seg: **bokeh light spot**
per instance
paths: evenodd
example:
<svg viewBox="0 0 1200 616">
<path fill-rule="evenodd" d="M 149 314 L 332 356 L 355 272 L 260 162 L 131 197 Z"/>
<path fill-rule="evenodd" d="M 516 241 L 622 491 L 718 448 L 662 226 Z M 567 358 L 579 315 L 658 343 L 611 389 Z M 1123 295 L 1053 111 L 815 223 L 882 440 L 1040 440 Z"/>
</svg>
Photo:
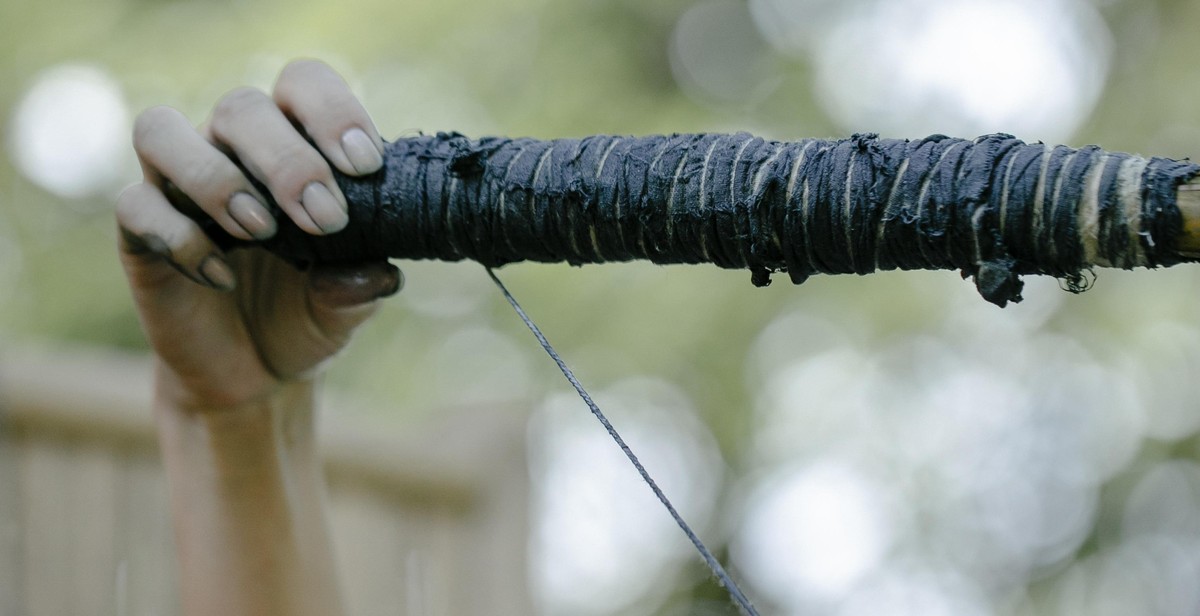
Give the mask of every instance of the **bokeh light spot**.
<svg viewBox="0 0 1200 616">
<path fill-rule="evenodd" d="M 430 362 L 434 368 L 435 384 L 441 398 L 457 404 L 487 404 L 505 400 L 517 400 L 528 394 L 530 383 L 528 360 L 521 352 L 522 348 L 507 335 L 485 327 L 466 327 L 450 335 L 431 353 Z"/>
<path fill-rule="evenodd" d="M 110 188 L 124 170 L 123 157 L 127 157 L 128 145 L 129 112 L 118 83 L 104 70 L 90 66 L 67 64 L 48 69 L 41 73 L 16 107 L 9 146 L 13 162 L 26 177 L 39 186 L 59 196 L 79 198 Z"/>
<path fill-rule="evenodd" d="M 752 108 L 778 87 L 780 80 L 778 62 L 758 35 L 748 8 L 744 3 L 727 0 L 713 0 L 696 4 L 681 16 L 676 25 L 670 44 L 670 64 L 676 80 L 685 92 L 698 100 L 743 108 Z"/>
<path fill-rule="evenodd" d="M 535 521 L 531 547 L 531 582 L 544 615 L 652 614 L 676 581 L 681 564 L 694 556 L 693 548 L 617 447 L 573 392 L 554 395 L 531 417 L 530 462 L 533 477 Z M 633 378 L 596 393 L 595 399 L 685 519 L 704 536 L 723 473 L 722 460 L 713 437 L 696 417 L 692 405 L 678 388 L 659 379 Z"/>
<path fill-rule="evenodd" d="M 876 3 L 872 10 L 858 12 L 830 31 L 815 51 L 819 93 L 828 113 L 847 128 L 901 135 L 940 133 L 959 135 L 1005 132 L 1051 141 L 1064 141 L 1085 119 L 1099 96 L 1108 68 L 1110 39 L 1106 25 L 1090 5 L 1072 0 L 1016 0 L 990 3 L 983 0 L 901 0 Z"/>
<path fill-rule="evenodd" d="M 823 461 L 786 473 L 763 484 L 752 497 L 735 545 L 737 560 L 758 587 L 784 604 L 796 605 L 815 598 L 836 599 L 850 591 L 858 581 L 881 562 L 892 540 L 892 520 L 880 486 L 851 467 L 836 461 Z"/>
</svg>

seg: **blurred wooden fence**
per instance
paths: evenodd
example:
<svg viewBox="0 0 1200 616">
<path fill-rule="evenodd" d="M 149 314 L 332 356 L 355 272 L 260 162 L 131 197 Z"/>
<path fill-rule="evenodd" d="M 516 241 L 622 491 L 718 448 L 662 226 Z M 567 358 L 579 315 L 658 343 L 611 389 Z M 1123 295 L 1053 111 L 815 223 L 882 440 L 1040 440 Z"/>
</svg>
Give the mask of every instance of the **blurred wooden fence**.
<svg viewBox="0 0 1200 616">
<path fill-rule="evenodd" d="M 137 616 L 178 614 L 177 585 L 165 479 L 160 467 L 149 410 L 149 363 L 145 358 L 98 351 L 47 352 L 0 351 L 0 615 L 44 616 L 91 615 Z M 348 426 L 334 412 L 321 415 L 321 436 L 330 488 L 333 531 L 350 612 L 359 616 L 400 615 L 532 614 L 526 581 L 528 482 L 524 453 L 524 428 L 519 414 L 487 409 L 453 414 L 434 429 L 401 437 Z"/>
</svg>

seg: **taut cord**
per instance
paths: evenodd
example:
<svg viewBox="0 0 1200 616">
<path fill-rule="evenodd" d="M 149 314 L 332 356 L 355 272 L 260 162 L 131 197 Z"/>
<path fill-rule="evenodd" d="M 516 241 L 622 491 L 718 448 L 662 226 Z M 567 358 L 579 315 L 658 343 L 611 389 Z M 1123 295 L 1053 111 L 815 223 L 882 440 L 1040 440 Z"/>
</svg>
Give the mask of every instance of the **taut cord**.
<svg viewBox="0 0 1200 616">
<path fill-rule="evenodd" d="M 749 600 L 708 548 L 682 517 L 665 494 L 646 470 L 640 461 L 588 393 L 565 362 L 558 354 L 548 340 L 489 266 L 486 271 L 507 300 L 547 353 L 557 365 L 564 376 L 625 455 L 700 554 L 702 558 L 744 616 L 759 616 Z"/>
<path fill-rule="evenodd" d="M 755 285 L 767 285 L 773 272 L 784 272 L 797 284 L 813 274 L 867 273 L 896 269 L 951 269 L 973 278 L 982 297 L 999 305 L 1020 300 L 1021 274 L 1047 274 L 1064 280 L 1073 291 L 1082 288 L 1092 267 L 1157 267 L 1198 260 L 1195 251 L 1181 250 L 1181 237 L 1188 237 L 1176 197 L 1178 187 L 1200 172 L 1191 162 L 1107 152 L 1093 145 L 1078 149 L 1027 143 L 999 133 L 967 141 L 937 135 L 919 140 L 882 139 L 870 134 L 839 140 L 769 141 L 743 133 L 628 137 L 601 136 L 546 141 L 489 137 L 478 140 L 442 133 L 401 139 L 387 145 L 384 170 L 366 178 L 337 177 L 350 204 L 350 226 L 333 236 L 311 237 L 281 215 L 279 234 L 262 245 L 294 262 L 352 262 L 384 258 L 474 260 L 491 267 L 519 261 L 594 263 L 643 259 L 658 263 L 712 263 L 720 267 L 750 269 Z M 232 243 L 209 221 L 209 232 L 224 245 Z"/>
</svg>

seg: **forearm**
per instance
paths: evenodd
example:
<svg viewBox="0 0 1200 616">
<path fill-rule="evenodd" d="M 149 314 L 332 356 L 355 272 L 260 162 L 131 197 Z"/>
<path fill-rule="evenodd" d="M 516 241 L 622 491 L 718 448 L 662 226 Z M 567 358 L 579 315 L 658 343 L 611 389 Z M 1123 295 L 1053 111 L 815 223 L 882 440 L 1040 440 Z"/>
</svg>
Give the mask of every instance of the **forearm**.
<svg viewBox="0 0 1200 616">
<path fill-rule="evenodd" d="M 184 407 L 176 402 L 169 373 L 160 369 L 155 405 L 159 439 L 169 481 L 180 569 L 183 607 L 188 616 L 215 614 L 336 615 L 342 612 L 324 508 L 324 491 L 320 462 L 315 449 L 312 383 L 290 383 L 273 396 L 244 408 L 217 410 Z"/>
</svg>

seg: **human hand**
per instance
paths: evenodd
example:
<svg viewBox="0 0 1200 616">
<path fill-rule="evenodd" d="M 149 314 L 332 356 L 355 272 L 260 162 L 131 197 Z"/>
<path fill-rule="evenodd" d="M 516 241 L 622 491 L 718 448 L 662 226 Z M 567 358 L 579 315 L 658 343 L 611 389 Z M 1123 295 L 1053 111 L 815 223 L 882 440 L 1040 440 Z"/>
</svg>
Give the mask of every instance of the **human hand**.
<svg viewBox="0 0 1200 616">
<path fill-rule="evenodd" d="M 367 113 L 342 79 L 327 65 L 314 61 L 296 61 L 283 68 L 271 96 L 249 87 L 232 91 L 217 103 L 209 120 L 197 130 L 179 112 L 167 107 L 154 107 L 140 114 L 134 128 L 134 143 L 145 179 L 121 193 L 116 207 L 121 258 L 146 336 L 159 358 L 159 395 L 175 406 L 195 410 L 224 410 L 262 401 L 297 383 L 307 383 L 320 365 L 345 345 L 352 331 L 376 310 L 376 299 L 395 293 L 403 283 L 400 271 L 385 261 L 357 266 L 299 271 L 258 247 L 223 253 L 187 214 L 208 216 L 231 235 L 242 240 L 267 239 L 277 228 L 258 191 L 234 160 L 267 188 L 284 213 L 302 230 L 315 235 L 338 232 L 348 223 L 346 203 L 325 159 L 349 176 L 375 173 L 382 165 L 382 141 Z M 187 199 L 166 197 L 181 192 Z"/>
</svg>

